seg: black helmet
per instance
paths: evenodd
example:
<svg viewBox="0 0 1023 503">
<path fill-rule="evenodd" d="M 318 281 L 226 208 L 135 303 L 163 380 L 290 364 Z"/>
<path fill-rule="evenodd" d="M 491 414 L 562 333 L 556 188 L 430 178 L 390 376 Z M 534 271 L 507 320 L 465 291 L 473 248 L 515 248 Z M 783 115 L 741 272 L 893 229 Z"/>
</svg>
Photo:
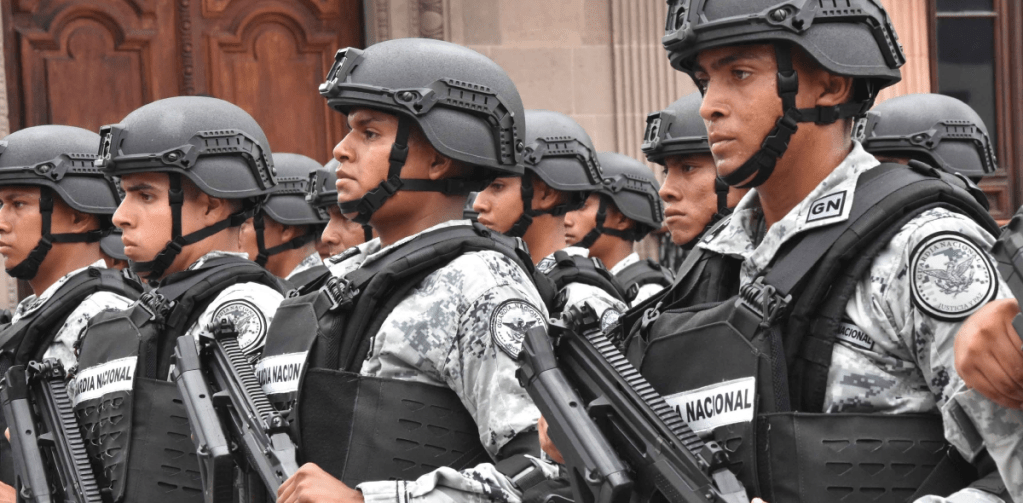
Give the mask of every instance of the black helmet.
<svg viewBox="0 0 1023 503">
<path fill-rule="evenodd" d="M 524 132 L 522 103 L 515 85 L 502 68 L 485 56 L 462 46 L 437 40 L 408 38 L 380 42 L 365 49 L 347 48 L 338 51 L 333 65 L 319 89 L 332 108 L 343 113 L 353 108 L 365 107 L 395 114 L 399 120 L 398 131 L 392 148 L 388 178 L 360 199 L 340 204 L 345 213 L 357 212 L 356 222 L 364 223 L 397 190 L 431 191 L 463 195 L 481 188 L 484 179 L 523 173 L 519 163 L 524 145 L 521 136 Z M 398 177 L 407 157 L 407 140 L 412 122 L 418 125 L 431 145 L 440 153 L 452 159 L 481 168 L 479 179 L 409 180 Z"/>
<path fill-rule="evenodd" d="M 710 154 L 710 150 L 707 130 L 699 111 L 702 104 L 702 93 L 696 92 L 682 97 L 662 111 L 648 114 L 643 144 L 641 148 L 648 161 L 664 165 L 667 157 L 675 155 Z M 711 225 L 730 213 L 727 202 L 729 186 L 721 177 L 715 177 L 715 190 L 717 198 L 717 210 L 711 221 Z"/>
<path fill-rule="evenodd" d="M 329 215 L 324 219 L 321 213 L 307 201 L 308 187 L 316 173 L 325 170 L 318 162 L 303 155 L 288 153 L 273 153 L 272 157 L 274 166 L 277 171 L 277 185 L 269 195 L 260 212 L 255 215 L 253 223 L 256 232 L 258 252 L 255 262 L 264 267 L 270 256 L 301 247 L 316 239 L 317 229 L 329 220 Z M 268 216 L 278 223 L 289 226 L 311 226 L 309 232 L 269 249 L 265 248 L 263 216 Z"/>
<path fill-rule="evenodd" d="M 663 43 L 673 68 L 694 75 L 697 53 L 714 47 L 774 42 L 778 69 L 778 93 L 782 100 L 782 115 L 764 141 L 761 150 L 724 179 L 730 184 L 737 185 L 756 174 L 744 187 L 758 186 L 766 180 L 787 148 L 789 140 L 801 121 L 825 124 L 860 115 L 870 108 L 878 91 L 899 81 L 901 77 L 899 69 L 906 61 L 890 18 L 878 0 L 845 0 L 843 7 L 828 7 L 824 2 L 808 1 L 800 3 L 777 0 L 668 0 L 669 6 Z M 796 108 L 795 97 L 798 91 L 798 79 L 792 65 L 792 49 L 795 45 L 800 47 L 823 68 L 834 74 L 856 78 L 858 86 L 853 101 L 832 107 Z"/>
<path fill-rule="evenodd" d="M 32 279 L 54 243 L 97 242 L 112 229 L 109 216 L 116 211 L 119 200 L 117 192 L 112 182 L 92 165 L 97 156 L 93 153 L 100 137 L 93 132 L 81 128 L 58 125 L 43 125 L 20 130 L 0 140 L 0 185 L 28 185 L 40 187 L 40 211 L 42 215 L 41 240 L 21 263 L 7 269 L 8 274 L 19 279 Z M 100 215 L 100 229 L 83 233 L 52 234 L 50 228 L 54 193 L 70 207 L 83 213 Z"/>
<path fill-rule="evenodd" d="M 706 127 L 699 113 L 702 102 L 702 95 L 697 91 L 679 99 L 661 111 L 648 114 L 643 141 L 641 148 L 648 161 L 663 165 L 666 157 L 674 155 L 709 154 L 710 150 Z"/>
<path fill-rule="evenodd" d="M 132 270 L 151 279 L 159 278 L 185 245 L 193 244 L 226 228 L 237 226 L 254 215 L 267 194 L 277 185 L 276 174 L 267 140 L 261 128 L 249 114 L 231 103 L 216 98 L 188 96 L 169 98 L 156 101 L 133 111 L 118 124 L 101 127 L 100 158 L 95 163 L 105 174 L 116 177 L 134 173 L 155 172 L 168 173 L 170 180 L 169 198 L 173 217 L 172 240 L 153 261 L 131 264 Z M 181 205 L 184 200 L 180 182 L 183 175 L 203 192 L 217 198 L 244 200 L 247 204 L 244 210 L 220 222 L 185 236 L 181 236 Z"/>
<path fill-rule="evenodd" d="M 521 195 L 523 203 L 523 213 L 507 234 L 519 238 L 524 235 L 534 217 L 543 214 L 562 215 L 583 206 L 589 194 L 601 188 L 603 177 L 597 156 L 590 137 L 582 127 L 567 115 L 547 110 L 526 110 L 525 114 L 526 130 L 525 139 L 526 145 L 523 156 L 524 171 L 521 183 Z M 540 178 L 549 187 L 568 194 L 569 198 L 567 202 L 545 211 L 533 209 L 532 205 L 533 193 L 532 176 Z"/>
<path fill-rule="evenodd" d="M 587 248 L 591 247 L 602 233 L 631 241 L 639 241 L 652 231 L 661 227 L 664 217 L 664 208 L 658 193 L 660 186 L 652 171 L 644 164 L 630 157 L 614 152 L 599 152 L 597 156 L 604 176 L 602 187 L 596 191 L 600 198 L 595 227 L 585 235 L 578 245 Z M 623 215 L 636 223 L 632 228 L 622 230 L 604 228 L 607 208 L 611 202 Z"/>
<path fill-rule="evenodd" d="M 326 165 L 311 173 L 307 189 L 306 200 L 316 211 L 324 223 L 330 220 L 329 206 L 338 206 L 338 194 L 336 184 L 336 170 L 340 163 L 335 159 L 331 159 Z M 366 224 L 362 224 L 364 235 L 364 242 L 372 239 L 373 228 Z"/>
<path fill-rule="evenodd" d="M 997 170 L 996 158 L 985 126 L 979 115 L 967 104 L 955 98 L 938 94 L 910 94 L 893 98 L 881 103 L 867 113 L 857 126 L 856 134 L 861 140 L 865 149 L 872 154 L 905 155 L 952 173 L 959 173 L 972 179 L 980 178 Z"/>
</svg>

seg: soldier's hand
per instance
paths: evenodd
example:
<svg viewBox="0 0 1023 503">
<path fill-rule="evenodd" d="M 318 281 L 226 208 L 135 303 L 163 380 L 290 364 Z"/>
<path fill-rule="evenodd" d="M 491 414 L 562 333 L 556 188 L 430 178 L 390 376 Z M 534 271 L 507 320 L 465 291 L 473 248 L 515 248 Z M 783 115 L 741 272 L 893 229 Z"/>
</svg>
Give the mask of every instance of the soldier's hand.
<svg viewBox="0 0 1023 503">
<path fill-rule="evenodd" d="M 17 499 L 17 493 L 14 487 L 11 486 L 4 483 L 0 482 L 0 503 L 16 503 Z"/>
<path fill-rule="evenodd" d="M 364 503 L 364 498 L 361 492 L 350 487 L 332 476 L 313 463 L 306 463 L 293 475 L 280 486 L 277 495 L 277 503 L 312 503 L 316 502 L 335 503 Z"/>
<path fill-rule="evenodd" d="M 1023 409 L 1023 352 L 1020 338 L 1011 324 L 1014 316 L 1020 312 L 1016 299 L 1003 299 L 990 302 L 968 318 L 955 337 L 955 368 L 967 385 L 1003 407 L 1014 409 Z"/>
<path fill-rule="evenodd" d="M 553 460 L 560 464 L 564 464 L 564 460 L 562 455 L 549 437 L 547 433 L 548 426 L 544 418 L 541 416 L 538 421 L 538 429 L 541 449 Z"/>
</svg>

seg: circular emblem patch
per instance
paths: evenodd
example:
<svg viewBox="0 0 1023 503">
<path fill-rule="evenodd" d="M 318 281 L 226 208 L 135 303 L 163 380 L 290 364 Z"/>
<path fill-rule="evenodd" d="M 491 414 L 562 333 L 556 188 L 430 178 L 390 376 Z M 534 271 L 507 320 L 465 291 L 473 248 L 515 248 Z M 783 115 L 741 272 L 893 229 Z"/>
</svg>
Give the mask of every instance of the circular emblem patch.
<svg viewBox="0 0 1023 503">
<path fill-rule="evenodd" d="M 491 332 L 495 345 L 511 357 L 516 359 L 521 349 L 522 343 L 526 331 L 533 327 L 540 325 L 547 326 L 541 312 L 533 306 L 521 300 L 507 300 L 493 312 L 491 320 Z"/>
<path fill-rule="evenodd" d="M 600 321 L 601 331 L 606 333 L 609 327 L 616 323 L 620 319 L 621 313 L 615 309 L 608 308 L 601 316 Z"/>
<path fill-rule="evenodd" d="M 910 264 L 912 298 L 918 307 L 934 317 L 945 320 L 957 320 L 967 316 L 993 298 L 996 288 L 994 267 L 984 253 L 966 237 L 956 233 L 940 233 L 929 238 L 918 245 L 911 256 Z"/>
<path fill-rule="evenodd" d="M 238 343 L 242 351 L 246 353 L 262 345 L 265 340 L 267 329 L 266 319 L 262 312 L 251 302 L 239 299 L 228 302 L 217 309 L 213 316 L 211 321 L 215 324 L 226 318 L 234 323 L 235 329 L 238 333 Z"/>
</svg>

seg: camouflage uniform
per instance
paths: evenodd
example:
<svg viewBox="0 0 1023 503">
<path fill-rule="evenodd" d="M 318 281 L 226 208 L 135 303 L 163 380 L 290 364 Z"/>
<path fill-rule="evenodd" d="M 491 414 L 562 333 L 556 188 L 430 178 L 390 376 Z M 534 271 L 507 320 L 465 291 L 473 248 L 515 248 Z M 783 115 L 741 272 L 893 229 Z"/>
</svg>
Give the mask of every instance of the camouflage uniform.
<svg viewBox="0 0 1023 503">
<path fill-rule="evenodd" d="M 407 380 L 450 388 L 457 394 L 478 425 L 480 441 L 491 455 L 496 455 L 504 444 L 520 433 L 534 430 L 540 414 L 515 378 L 516 358 L 526 328 L 546 321 L 547 312 L 529 276 L 511 260 L 496 251 L 478 251 L 464 254 L 426 277 L 389 315 L 371 341 L 369 353 L 360 370 L 361 375 Z M 489 463 L 459 472 L 450 468 L 441 468 L 412 481 L 382 481 L 364 482 L 358 486 L 367 502 L 398 501 L 518 501 L 520 495 L 514 485 Z M 378 238 L 349 250 L 328 263 L 334 276 L 341 277 L 385 255 L 394 246 L 382 249 Z M 424 232 L 450 226 L 470 224 L 464 220 L 443 223 Z M 399 241 L 396 245 L 411 240 L 412 236 Z"/>
<path fill-rule="evenodd" d="M 290 279 L 295 275 L 310 269 L 324 264 L 317 252 L 314 252 L 305 258 L 289 273 L 285 279 Z"/>
<path fill-rule="evenodd" d="M 132 305 L 134 301 L 112 292 L 100 291 L 90 295 L 76 308 L 71 312 L 62 326 L 58 331 L 43 358 L 58 358 L 67 370 L 71 368 L 78 362 L 74 347 L 90 320 L 103 311 L 122 310 Z M 71 271 L 45 290 L 39 296 L 31 295 L 22 300 L 17 306 L 12 317 L 12 323 L 16 322 L 40 308 L 73 276 L 84 271 L 89 267 L 106 269 L 105 261 L 100 260 L 89 266 Z"/>
<path fill-rule="evenodd" d="M 632 306 L 638 305 L 648 298 L 661 291 L 665 287 L 655 283 L 649 283 L 640 287 L 636 296 L 632 302 Z M 638 254 L 633 252 L 609 269 L 609 272 L 616 277 L 626 268 L 640 261 Z"/>
<path fill-rule="evenodd" d="M 579 283 L 569 283 L 559 293 L 555 303 L 564 311 L 573 306 L 577 306 L 589 301 L 599 315 L 603 326 L 607 326 L 616 321 L 621 314 L 628 310 L 628 306 L 601 289 L 591 285 Z M 549 273 L 555 265 L 555 259 L 553 254 L 541 260 L 536 266 L 537 270 L 545 274 Z M 570 255 L 588 257 L 589 249 L 571 246 L 561 250 Z"/>
<path fill-rule="evenodd" d="M 193 336 L 198 340 L 202 336 L 212 336 L 207 329 L 211 324 L 225 317 L 234 323 L 239 335 L 239 344 L 245 354 L 254 360 L 260 354 L 265 343 L 268 328 L 278 307 L 283 300 L 283 296 L 266 285 L 248 282 L 231 285 L 220 292 L 199 317 L 196 322 L 186 333 Z M 199 268 L 208 260 L 221 256 L 231 255 L 247 258 L 247 254 L 218 251 L 213 251 L 204 255 L 187 269 L 192 270 Z"/>
<path fill-rule="evenodd" d="M 962 385 L 953 365 L 953 340 L 964 318 L 992 298 L 1007 298 L 1010 294 L 987 252 L 996 240 L 966 216 L 940 208 L 927 211 L 908 222 L 879 254 L 849 300 L 830 366 L 824 412 L 937 413 Z M 759 244 L 754 244 L 762 217 L 757 190 L 750 191 L 737 206 L 729 223 L 716 233 L 706 237 L 697 245 L 708 250 L 744 259 L 739 280 L 745 285 L 762 272 L 782 245 L 802 231 L 847 220 L 851 207 L 858 176 L 879 163 L 855 141 L 853 150 L 841 164 L 781 220 L 770 227 Z M 1023 411 L 1007 411 L 974 392 L 955 395 L 975 424 L 1015 498 L 1023 498 Z M 970 459 L 978 452 L 963 445 L 961 429 L 945 415 L 946 437 Z M 823 201 L 841 200 L 840 209 L 813 213 L 814 204 Z M 971 501 L 967 489 L 948 501 Z M 925 501 L 942 501 L 929 496 Z"/>
</svg>

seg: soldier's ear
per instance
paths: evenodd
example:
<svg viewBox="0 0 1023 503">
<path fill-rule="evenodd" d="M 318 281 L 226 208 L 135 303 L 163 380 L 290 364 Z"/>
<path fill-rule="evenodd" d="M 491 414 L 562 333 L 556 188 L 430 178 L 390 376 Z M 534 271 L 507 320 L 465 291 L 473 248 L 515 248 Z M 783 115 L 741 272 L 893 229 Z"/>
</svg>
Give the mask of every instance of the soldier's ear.
<svg viewBox="0 0 1023 503">
<path fill-rule="evenodd" d="M 607 205 L 604 227 L 619 230 L 624 230 L 628 229 L 633 225 L 633 221 L 620 212 L 614 205 Z"/>
<path fill-rule="evenodd" d="M 533 208 L 539 210 L 549 210 L 560 204 L 562 204 L 567 197 L 567 194 L 552 188 L 545 183 L 538 177 L 533 177 L 532 181 L 534 193 L 532 203 Z"/>
</svg>

